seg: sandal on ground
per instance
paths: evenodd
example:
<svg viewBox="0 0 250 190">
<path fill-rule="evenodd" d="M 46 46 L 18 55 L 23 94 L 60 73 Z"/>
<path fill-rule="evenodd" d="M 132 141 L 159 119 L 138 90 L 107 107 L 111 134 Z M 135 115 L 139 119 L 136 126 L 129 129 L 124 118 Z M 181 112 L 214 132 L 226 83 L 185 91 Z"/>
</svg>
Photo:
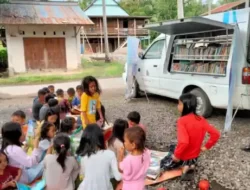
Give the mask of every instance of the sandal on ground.
<svg viewBox="0 0 250 190">
<path fill-rule="evenodd" d="M 193 178 L 195 171 L 192 169 L 191 169 L 185 173 L 183 173 L 181 177 L 181 181 L 191 181 Z"/>
</svg>

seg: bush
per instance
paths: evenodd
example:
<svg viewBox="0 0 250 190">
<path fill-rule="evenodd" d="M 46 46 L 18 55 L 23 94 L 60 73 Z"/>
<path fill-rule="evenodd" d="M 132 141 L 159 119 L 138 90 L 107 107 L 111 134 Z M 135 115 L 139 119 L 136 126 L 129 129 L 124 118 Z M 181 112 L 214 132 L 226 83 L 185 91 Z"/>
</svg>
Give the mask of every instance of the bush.
<svg viewBox="0 0 250 190">
<path fill-rule="evenodd" d="M 2 48 L 1 50 L 0 48 L 0 68 L 7 68 L 8 57 L 7 50 L 6 48 Z"/>
</svg>

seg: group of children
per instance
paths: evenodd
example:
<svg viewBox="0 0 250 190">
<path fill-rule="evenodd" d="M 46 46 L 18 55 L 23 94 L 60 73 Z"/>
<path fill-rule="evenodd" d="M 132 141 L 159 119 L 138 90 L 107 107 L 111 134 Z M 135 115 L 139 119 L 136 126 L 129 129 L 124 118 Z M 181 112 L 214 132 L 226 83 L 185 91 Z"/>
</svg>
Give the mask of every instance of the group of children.
<svg viewBox="0 0 250 190">
<path fill-rule="evenodd" d="M 102 127 L 105 120 L 104 108 L 100 101 L 101 91 L 97 81 L 93 76 L 83 78 L 82 85 L 76 87 L 77 97 L 73 88 L 68 89 L 68 99 L 65 98 L 63 90 L 58 89 L 54 95 L 55 90 L 53 86 L 39 90 L 38 97 L 34 99 L 32 111 L 34 120 L 36 121 L 35 134 L 32 140 L 32 145 L 27 143 L 27 137 L 29 132 L 25 123 L 25 113 L 22 111 L 16 111 L 12 116 L 12 121 L 3 125 L 2 130 L 2 145 L 0 155 L 0 189 L 11 189 L 16 188 L 17 183 L 29 184 L 42 176 L 46 183 L 45 189 L 52 190 L 72 190 L 76 188 L 76 179 L 82 179 L 78 190 L 111 190 L 115 188 L 121 190 L 144 190 L 145 186 L 144 183 L 147 171 L 150 164 L 150 151 L 145 147 L 146 139 L 146 127 L 140 123 L 141 115 L 135 111 L 128 114 L 127 120 L 121 119 L 117 119 L 114 123 L 111 138 L 105 139 Z M 183 177 L 190 170 L 194 169 L 200 152 L 210 149 L 219 139 L 219 132 L 202 117 L 195 114 L 196 102 L 196 98 L 190 94 L 185 94 L 180 97 L 178 106 L 181 116 L 177 124 L 177 131 L 178 143 L 173 158 L 174 162 L 184 161 Z M 77 129 L 82 129 L 82 134 L 79 145 L 76 150 L 72 145 L 72 135 Z M 78 111 L 80 115 L 79 120 L 67 115 L 68 111 L 74 114 Z M 202 143 L 207 132 L 210 134 L 210 138 L 203 148 Z M 26 151 L 32 146 L 32 152 Z"/>
</svg>

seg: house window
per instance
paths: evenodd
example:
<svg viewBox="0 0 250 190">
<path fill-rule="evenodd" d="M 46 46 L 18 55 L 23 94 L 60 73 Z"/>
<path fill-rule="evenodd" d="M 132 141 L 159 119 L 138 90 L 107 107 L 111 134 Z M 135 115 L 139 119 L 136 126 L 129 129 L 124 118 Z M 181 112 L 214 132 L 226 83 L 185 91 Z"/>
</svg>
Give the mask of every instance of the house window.
<svg viewBox="0 0 250 190">
<path fill-rule="evenodd" d="M 123 23 L 123 28 L 128 28 L 128 20 L 124 20 Z"/>
</svg>

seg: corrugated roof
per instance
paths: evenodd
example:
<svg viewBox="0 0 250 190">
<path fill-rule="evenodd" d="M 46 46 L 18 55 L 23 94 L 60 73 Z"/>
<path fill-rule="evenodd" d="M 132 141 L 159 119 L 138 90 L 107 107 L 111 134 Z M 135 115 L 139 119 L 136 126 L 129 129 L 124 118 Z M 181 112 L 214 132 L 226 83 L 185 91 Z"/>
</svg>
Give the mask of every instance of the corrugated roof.
<svg viewBox="0 0 250 190">
<path fill-rule="evenodd" d="M 77 4 L 73 5 L 72 4 L 66 5 L 65 3 L 61 5 L 60 3 L 55 4 L 43 3 L 34 4 L 28 3 L 30 4 L 2 4 L 0 7 L 0 24 L 4 25 L 7 24 L 54 24 L 58 25 L 62 24 L 77 25 L 83 25 L 94 24 L 86 15 Z"/>
<path fill-rule="evenodd" d="M 222 5 L 212 10 L 211 9 L 211 14 L 219 13 L 221 12 L 225 12 L 234 8 L 246 2 L 244 1 L 246 0 L 241 0 L 239 1 L 233 2 Z M 207 15 L 208 13 L 209 12 L 205 13 L 202 15 Z"/>
<path fill-rule="evenodd" d="M 116 16 L 121 17 L 129 17 L 129 14 L 122 8 L 119 5 L 116 1 L 112 0 L 106 0 L 106 13 L 107 17 L 112 17 Z M 103 15 L 102 0 L 95 0 L 85 11 L 86 15 L 91 16 L 101 17 Z"/>
</svg>

